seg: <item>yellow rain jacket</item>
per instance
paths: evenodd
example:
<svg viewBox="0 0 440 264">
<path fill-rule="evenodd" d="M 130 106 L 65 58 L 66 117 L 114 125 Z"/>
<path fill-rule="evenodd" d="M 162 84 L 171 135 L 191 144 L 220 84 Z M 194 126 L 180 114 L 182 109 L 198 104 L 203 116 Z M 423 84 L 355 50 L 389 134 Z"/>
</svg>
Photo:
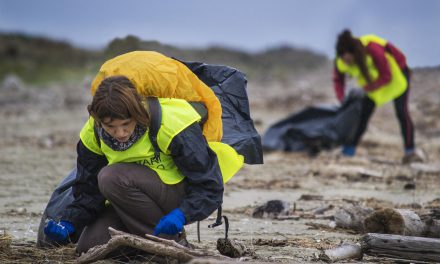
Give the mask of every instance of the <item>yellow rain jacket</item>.
<svg viewBox="0 0 440 264">
<path fill-rule="evenodd" d="M 203 128 L 203 133 L 208 141 L 221 141 L 223 132 L 222 125 L 222 110 L 220 102 L 211 89 L 205 84 L 190 70 L 184 65 L 178 61 L 153 51 L 134 51 L 116 57 L 105 62 L 100 69 L 92 83 L 91 92 L 93 96 L 103 79 L 113 76 L 122 75 L 128 78 L 134 85 L 139 93 L 145 97 L 172 98 L 179 98 L 188 101 L 203 102 L 207 108 L 208 112 L 208 117 Z"/>
</svg>

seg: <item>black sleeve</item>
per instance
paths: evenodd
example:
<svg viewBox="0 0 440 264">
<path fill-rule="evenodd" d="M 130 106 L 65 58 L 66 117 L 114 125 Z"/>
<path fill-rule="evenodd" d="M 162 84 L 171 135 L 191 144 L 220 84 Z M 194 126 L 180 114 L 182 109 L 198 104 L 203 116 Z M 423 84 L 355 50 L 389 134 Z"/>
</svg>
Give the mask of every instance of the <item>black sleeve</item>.
<svg viewBox="0 0 440 264">
<path fill-rule="evenodd" d="M 67 207 L 62 217 L 63 220 L 71 221 L 76 229 L 80 229 L 96 218 L 98 214 L 103 211 L 105 199 L 99 190 L 97 179 L 97 175 L 102 168 L 108 164 L 106 157 L 101 155 L 96 154 L 83 145 L 82 141 L 80 140 L 77 145 L 77 173 L 75 182 L 73 188 L 74 201 Z"/>
<path fill-rule="evenodd" d="M 223 181 L 216 154 L 210 149 L 199 125 L 195 123 L 190 126 L 174 137 L 170 145 L 169 149 L 176 165 L 180 171 L 185 176 L 186 186 L 186 195 L 179 207 L 185 215 L 187 223 L 196 221 L 200 221 L 206 218 L 222 204 L 223 194 Z"/>
</svg>

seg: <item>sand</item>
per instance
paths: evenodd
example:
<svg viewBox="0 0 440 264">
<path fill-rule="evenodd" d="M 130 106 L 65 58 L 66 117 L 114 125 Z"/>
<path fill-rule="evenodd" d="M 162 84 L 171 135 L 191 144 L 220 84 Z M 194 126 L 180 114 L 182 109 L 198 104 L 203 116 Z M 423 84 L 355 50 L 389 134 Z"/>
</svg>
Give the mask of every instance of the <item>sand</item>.
<svg viewBox="0 0 440 264">
<path fill-rule="evenodd" d="M 307 217 L 285 220 L 261 219 L 251 218 L 252 209 L 270 199 L 281 199 L 296 207 L 297 212 L 308 212 L 325 205 L 334 205 L 325 215 L 330 216 L 339 208 L 353 204 L 365 205 L 375 208 L 425 206 L 440 196 L 440 104 L 440 75 L 437 70 L 428 70 L 415 72 L 410 103 L 410 109 L 416 128 L 416 141 L 419 148 L 423 149 L 429 159 L 424 166 L 402 165 L 400 161 L 403 153 L 400 133 L 392 104 L 377 109 L 355 157 L 347 158 L 339 156 L 339 149 L 322 153 L 313 159 L 302 153 L 265 153 L 265 165 L 246 165 L 225 187 L 224 210 L 230 221 L 229 236 L 245 243 L 254 253 L 254 258 L 271 262 L 315 262 L 320 250 L 333 247 L 342 242 L 356 242 L 361 235 L 339 229 L 321 228 L 315 224 L 329 225 L 332 220 Z M 0 228 L 12 236 L 13 244 L 26 243 L 33 247 L 42 212 L 55 186 L 75 165 L 75 147 L 79 138 L 78 133 L 88 116 L 86 106 L 90 98 L 82 84 L 38 88 L 30 87 L 14 90 L 0 89 L 0 220 Z M 336 103 L 331 87 L 330 68 L 324 67 L 303 76 L 293 76 L 290 82 L 281 84 L 273 83 L 268 84 L 254 83 L 250 80 L 248 89 L 251 102 L 251 111 L 259 132 L 263 133 L 270 124 L 308 105 L 322 103 Z M 206 228 L 216 218 L 214 213 L 210 218 L 201 223 L 202 244 L 196 243 L 196 225 L 186 226 L 190 242 L 200 247 L 215 248 L 216 239 L 224 235 L 223 226 L 212 229 Z M 319 194 L 324 199 L 307 201 L 298 199 L 304 194 Z M 385 261 L 366 256 L 361 262 Z"/>
</svg>

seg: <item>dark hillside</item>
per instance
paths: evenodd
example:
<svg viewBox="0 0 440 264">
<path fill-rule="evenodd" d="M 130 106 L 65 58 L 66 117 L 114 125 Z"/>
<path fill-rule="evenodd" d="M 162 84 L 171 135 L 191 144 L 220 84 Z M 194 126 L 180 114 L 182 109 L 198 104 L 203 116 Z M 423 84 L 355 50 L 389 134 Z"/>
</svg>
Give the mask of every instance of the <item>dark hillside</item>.
<svg viewBox="0 0 440 264">
<path fill-rule="evenodd" d="M 10 73 L 18 76 L 28 83 L 38 83 L 52 81 L 60 81 L 95 73 L 98 68 L 104 61 L 117 55 L 136 50 L 154 50 L 182 60 L 193 61 L 201 61 L 214 64 L 222 64 L 235 67 L 246 73 L 248 77 L 263 81 L 268 81 L 288 76 L 288 75 L 317 67 L 328 59 L 324 56 L 310 51 L 287 46 L 274 47 L 258 53 L 252 53 L 216 46 L 200 49 L 181 48 L 154 41 L 144 41 L 134 36 L 114 39 L 101 51 L 94 51 L 76 47 L 66 42 L 40 37 L 9 33 L 0 34 L 0 80 Z"/>
</svg>

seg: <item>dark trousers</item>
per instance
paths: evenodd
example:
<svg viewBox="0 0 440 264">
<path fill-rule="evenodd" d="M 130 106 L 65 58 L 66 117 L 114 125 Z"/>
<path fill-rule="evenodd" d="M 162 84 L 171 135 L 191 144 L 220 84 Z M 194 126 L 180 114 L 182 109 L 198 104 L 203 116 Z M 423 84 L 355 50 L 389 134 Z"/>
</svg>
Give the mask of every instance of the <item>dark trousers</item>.
<svg viewBox="0 0 440 264">
<path fill-rule="evenodd" d="M 410 116 L 408 106 L 408 101 L 410 89 L 410 73 L 408 68 L 404 68 L 403 72 L 407 80 L 408 86 L 405 92 L 400 96 L 394 100 L 394 103 L 396 115 L 399 121 L 405 149 L 414 148 L 414 128 L 413 123 Z M 368 122 L 375 108 L 374 102 L 369 98 L 365 95 L 363 102 L 362 112 L 361 113 L 359 126 L 355 135 L 352 141 L 347 145 L 357 146 L 368 125 Z"/>
<path fill-rule="evenodd" d="M 111 203 L 100 216 L 99 218 L 85 228 L 78 242 L 77 251 L 79 253 L 85 252 L 92 247 L 107 243 L 110 238 L 108 231 L 108 227 L 112 227 L 116 229 L 134 234 L 142 237 L 146 234 L 152 234 L 155 226 L 163 216 L 179 206 L 185 194 L 185 183 L 183 182 L 173 185 L 164 184 L 160 179 L 156 172 L 145 166 L 129 163 L 121 163 L 108 166 L 103 168 L 98 175 L 98 182 L 100 191 Z M 177 237 L 170 237 L 164 236 L 164 238 L 173 239 L 177 239 Z"/>
</svg>

